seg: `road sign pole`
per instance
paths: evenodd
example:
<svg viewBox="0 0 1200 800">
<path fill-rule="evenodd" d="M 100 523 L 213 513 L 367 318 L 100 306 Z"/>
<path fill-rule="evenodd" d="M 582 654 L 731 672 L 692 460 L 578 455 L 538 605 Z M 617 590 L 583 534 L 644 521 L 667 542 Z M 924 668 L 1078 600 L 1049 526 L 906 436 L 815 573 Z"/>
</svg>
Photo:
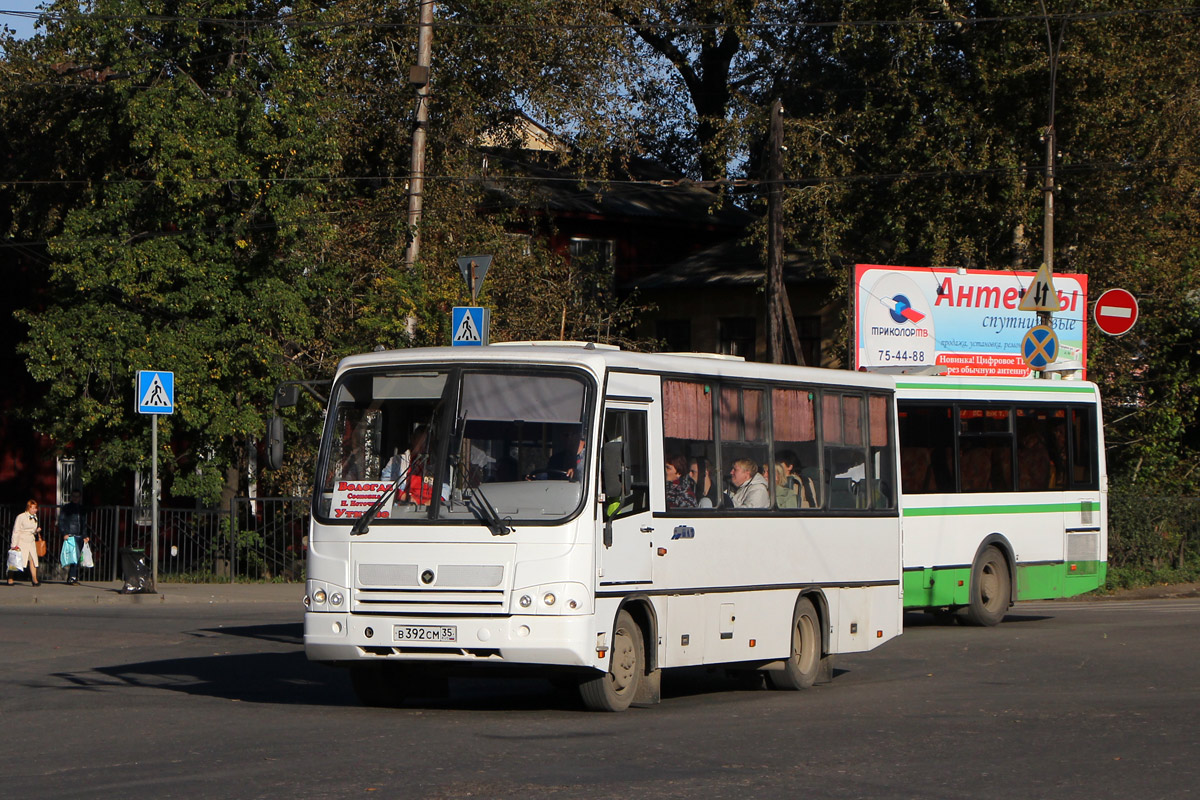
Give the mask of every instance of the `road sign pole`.
<svg viewBox="0 0 1200 800">
<path fill-rule="evenodd" d="M 159 537 L 158 488 L 158 465 L 157 461 L 158 439 L 158 414 L 152 415 L 152 462 L 151 485 L 151 549 L 152 583 L 157 592 Z"/>
</svg>

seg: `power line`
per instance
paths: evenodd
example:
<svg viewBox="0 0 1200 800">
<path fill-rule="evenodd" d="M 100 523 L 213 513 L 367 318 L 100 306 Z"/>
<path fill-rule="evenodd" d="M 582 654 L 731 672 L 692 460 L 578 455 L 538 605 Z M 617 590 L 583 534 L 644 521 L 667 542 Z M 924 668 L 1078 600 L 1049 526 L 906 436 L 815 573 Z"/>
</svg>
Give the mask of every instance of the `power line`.
<svg viewBox="0 0 1200 800">
<path fill-rule="evenodd" d="M 600 176 L 572 176 L 560 177 L 513 175 L 475 175 L 471 176 L 425 175 L 426 180 L 445 182 L 574 185 L 582 192 L 605 191 L 627 187 L 697 188 L 708 189 L 769 187 L 775 182 L 765 178 L 739 178 L 708 180 L 674 179 L 613 179 Z M 31 186 L 212 185 L 236 184 L 241 185 L 322 183 L 330 184 L 349 183 L 393 184 L 407 180 L 410 176 L 390 174 L 353 176 L 323 175 L 264 177 L 201 177 L 165 180 L 157 178 L 121 178 L 113 180 L 81 178 L 75 179 L 0 179 L 0 186 Z M 834 175 L 818 175 L 802 178 L 785 178 L 778 182 L 786 188 L 849 182 L 895 181 L 940 178 L 970 178 L 1039 172 L 1041 167 L 1020 165 L 972 169 L 922 170 Z M 1059 166 L 1059 172 L 1077 173 L 1133 171 L 1143 169 L 1200 164 L 1200 156 L 1138 160 L 1091 161 Z"/>
</svg>

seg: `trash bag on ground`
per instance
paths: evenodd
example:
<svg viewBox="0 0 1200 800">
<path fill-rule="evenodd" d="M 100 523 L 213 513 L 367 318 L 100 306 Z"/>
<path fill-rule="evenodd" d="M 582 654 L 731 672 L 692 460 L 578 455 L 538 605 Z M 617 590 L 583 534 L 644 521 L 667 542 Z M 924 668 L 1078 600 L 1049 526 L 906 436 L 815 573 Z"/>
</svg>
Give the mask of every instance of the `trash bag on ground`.
<svg viewBox="0 0 1200 800">
<path fill-rule="evenodd" d="M 140 548 L 125 548 L 120 551 L 120 561 L 123 583 L 122 593 L 130 594 L 135 593 L 154 593 L 151 565 L 144 549 Z"/>
</svg>

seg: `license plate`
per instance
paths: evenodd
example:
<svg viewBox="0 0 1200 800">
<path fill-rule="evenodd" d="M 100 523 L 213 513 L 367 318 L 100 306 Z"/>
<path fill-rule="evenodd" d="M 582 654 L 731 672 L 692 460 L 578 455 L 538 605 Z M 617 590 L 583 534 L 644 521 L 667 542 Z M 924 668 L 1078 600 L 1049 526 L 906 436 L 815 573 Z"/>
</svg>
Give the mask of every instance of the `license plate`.
<svg viewBox="0 0 1200 800">
<path fill-rule="evenodd" d="M 433 626 L 395 625 L 393 637 L 394 642 L 456 642 L 456 626 Z"/>
</svg>

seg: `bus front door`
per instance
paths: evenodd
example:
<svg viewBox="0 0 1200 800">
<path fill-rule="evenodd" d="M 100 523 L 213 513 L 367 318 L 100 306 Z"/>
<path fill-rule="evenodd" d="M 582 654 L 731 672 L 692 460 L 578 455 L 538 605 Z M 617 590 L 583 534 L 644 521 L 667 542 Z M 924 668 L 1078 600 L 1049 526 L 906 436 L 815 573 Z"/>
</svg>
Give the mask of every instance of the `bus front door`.
<svg viewBox="0 0 1200 800">
<path fill-rule="evenodd" d="M 615 408 L 610 405 L 606 411 L 603 440 L 605 453 L 602 457 L 603 519 L 604 529 L 600 551 L 600 587 L 626 587 L 646 586 L 652 584 L 653 540 L 653 522 L 650 511 L 647 435 L 647 410 L 635 408 Z"/>
</svg>

